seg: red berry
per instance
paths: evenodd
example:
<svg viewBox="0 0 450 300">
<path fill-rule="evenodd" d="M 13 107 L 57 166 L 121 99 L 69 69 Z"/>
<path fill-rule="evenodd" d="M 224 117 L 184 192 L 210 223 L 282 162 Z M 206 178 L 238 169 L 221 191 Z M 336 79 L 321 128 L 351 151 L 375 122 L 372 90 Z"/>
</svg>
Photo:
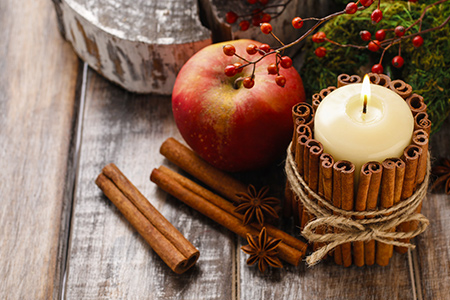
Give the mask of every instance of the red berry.
<svg viewBox="0 0 450 300">
<path fill-rule="evenodd" d="M 381 41 L 383 41 L 385 39 L 386 35 L 386 31 L 383 29 L 381 29 L 377 31 L 375 35 L 376 40 Z"/>
<path fill-rule="evenodd" d="M 282 56 L 280 60 L 280 64 L 283 68 L 287 68 L 286 69 L 291 67 L 292 65 L 292 60 L 291 58 L 287 56 L 283 56 L 283 58 Z"/>
<path fill-rule="evenodd" d="M 281 75 L 277 75 L 275 79 L 277 85 L 281 87 L 284 87 L 286 83 L 286 79 L 285 76 Z"/>
<path fill-rule="evenodd" d="M 228 45 L 223 46 L 223 51 L 225 55 L 229 56 L 233 56 L 235 54 L 236 50 L 234 46 L 230 44 L 226 44 Z"/>
<path fill-rule="evenodd" d="M 374 1 L 375 0 L 360 0 L 361 5 L 365 6 L 363 7 L 368 7 L 372 5 Z"/>
<path fill-rule="evenodd" d="M 346 13 L 348 14 L 352 14 L 356 13 L 357 9 L 358 9 L 357 4 L 353 2 L 349 2 L 346 7 L 345 10 Z"/>
<path fill-rule="evenodd" d="M 257 46 L 254 44 L 249 44 L 248 46 L 247 44 L 246 51 L 247 53 L 251 55 L 255 54 L 257 51 Z"/>
<path fill-rule="evenodd" d="M 274 75 L 278 73 L 278 69 L 276 65 L 277 64 L 270 64 L 267 69 L 269 74 Z"/>
<path fill-rule="evenodd" d="M 237 71 L 235 66 L 233 65 L 228 65 L 227 67 L 226 65 L 225 71 L 225 75 L 229 77 L 232 77 L 237 74 Z"/>
<path fill-rule="evenodd" d="M 414 46 L 415 47 L 417 48 L 421 46 L 424 42 L 423 38 L 419 35 L 418 35 L 413 38 L 412 42 Z"/>
<path fill-rule="evenodd" d="M 303 26 L 303 22 L 302 18 L 298 17 L 294 17 L 292 21 L 292 25 L 295 29 L 299 29 Z"/>
<path fill-rule="evenodd" d="M 267 44 L 261 44 L 259 47 L 259 49 L 263 51 L 264 53 L 268 53 L 270 50 L 270 46 Z M 261 54 L 263 54 L 262 52 Z"/>
<path fill-rule="evenodd" d="M 316 43 L 319 43 L 324 42 L 325 38 L 326 38 L 326 34 L 325 33 L 320 31 L 320 32 L 315 33 L 312 37 L 312 41 Z"/>
<path fill-rule="evenodd" d="M 265 34 L 270 34 L 272 31 L 272 26 L 268 23 L 262 23 L 260 27 L 261 31 Z"/>
<path fill-rule="evenodd" d="M 238 17 L 238 15 L 232 11 L 228 11 L 230 12 L 227 12 L 225 18 L 226 18 L 226 22 L 230 24 L 232 24 L 236 22 Z"/>
<path fill-rule="evenodd" d="M 237 73 L 241 73 L 243 70 L 242 64 L 237 62 L 237 63 L 232 64 L 235 66 Z"/>
<path fill-rule="evenodd" d="M 364 30 L 360 32 L 361 39 L 364 41 L 370 41 L 371 37 L 371 33 L 369 31 L 365 30 Z"/>
<path fill-rule="evenodd" d="M 245 31 L 249 29 L 250 25 L 250 22 L 246 20 L 244 20 L 239 23 L 240 29 L 241 31 Z"/>
<path fill-rule="evenodd" d="M 261 22 L 262 24 L 261 20 L 261 16 L 259 15 L 254 15 L 252 18 L 252 24 L 255 26 L 260 26 Z"/>
<path fill-rule="evenodd" d="M 380 48 L 380 42 L 377 40 L 372 40 L 374 41 L 370 41 L 368 45 L 368 49 L 373 52 L 377 52 Z"/>
<path fill-rule="evenodd" d="M 318 57 L 323 57 L 325 56 L 327 51 L 326 48 L 322 47 L 319 47 L 315 49 L 315 55 Z"/>
<path fill-rule="evenodd" d="M 266 5 L 268 2 L 268 0 L 259 0 L 259 1 L 262 5 Z"/>
<path fill-rule="evenodd" d="M 380 64 L 376 64 L 372 66 L 371 71 L 374 73 L 382 74 L 384 70 L 382 65 Z"/>
<path fill-rule="evenodd" d="M 404 59 L 400 56 L 395 56 L 392 60 L 392 65 L 397 68 L 401 68 L 402 67 L 404 63 Z"/>
<path fill-rule="evenodd" d="M 253 87 L 255 82 L 254 81 L 251 77 L 248 77 L 244 78 L 243 82 L 243 86 L 248 89 L 252 88 Z"/>
<path fill-rule="evenodd" d="M 419 0 L 409 0 L 409 2 L 411 2 L 415 3 Z"/>
<path fill-rule="evenodd" d="M 402 26 L 397 26 L 394 30 L 394 31 L 396 35 L 396 36 L 401 37 L 405 34 L 405 28 Z"/>
<path fill-rule="evenodd" d="M 271 17 L 270 14 L 266 13 L 264 13 L 261 18 L 261 22 L 267 23 L 271 21 Z"/>
<path fill-rule="evenodd" d="M 381 21 L 383 17 L 382 11 L 380 9 L 376 9 L 372 12 L 371 16 L 371 20 L 375 23 L 377 23 Z"/>
<path fill-rule="evenodd" d="M 257 3 L 257 0 L 248 0 L 246 1 L 250 4 L 254 4 Z"/>
</svg>

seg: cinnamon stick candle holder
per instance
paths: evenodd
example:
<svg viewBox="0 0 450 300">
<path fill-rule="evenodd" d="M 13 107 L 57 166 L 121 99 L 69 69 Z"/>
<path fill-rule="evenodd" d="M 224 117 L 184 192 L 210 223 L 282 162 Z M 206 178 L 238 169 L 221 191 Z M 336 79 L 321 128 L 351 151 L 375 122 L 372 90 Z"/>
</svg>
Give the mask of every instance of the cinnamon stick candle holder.
<svg viewBox="0 0 450 300">
<path fill-rule="evenodd" d="M 293 108 L 294 136 L 288 150 L 285 168 L 287 177 L 286 190 L 286 199 L 283 209 L 285 217 L 293 216 L 296 224 L 301 228 L 303 236 L 308 240 L 313 252 L 305 261 L 312 266 L 327 256 L 332 256 L 336 264 L 347 267 L 353 264 L 359 266 L 378 264 L 382 266 L 388 265 L 394 249 L 401 254 L 415 247 L 409 240 L 424 231 L 429 223 L 428 219 L 420 213 L 423 199 L 425 198 L 428 185 L 430 162 L 428 147 L 431 123 L 426 112 L 426 105 L 420 95 L 413 94 L 411 86 L 400 80 L 391 80 L 388 76 L 370 73 L 369 78 L 372 84 L 380 85 L 391 89 L 404 99 L 410 108 L 414 119 L 414 129 L 410 145 L 405 148 L 401 157 L 389 157 L 380 162 L 370 161 L 362 166 L 358 175 L 355 171 L 355 165 L 350 161 L 336 161 L 331 154 L 325 152 L 321 143 L 314 139 L 314 120 L 317 109 L 324 98 L 336 89 L 333 85 L 312 96 L 312 105 L 300 103 Z M 337 79 L 337 88 L 362 81 L 358 75 L 340 74 Z"/>
</svg>

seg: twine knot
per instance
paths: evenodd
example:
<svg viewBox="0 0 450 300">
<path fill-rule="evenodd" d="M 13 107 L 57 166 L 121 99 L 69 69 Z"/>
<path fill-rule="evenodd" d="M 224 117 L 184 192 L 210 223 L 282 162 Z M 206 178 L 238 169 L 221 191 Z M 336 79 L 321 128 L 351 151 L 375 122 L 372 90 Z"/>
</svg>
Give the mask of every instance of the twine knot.
<svg viewBox="0 0 450 300">
<path fill-rule="evenodd" d="M 428 154 L 427 173 L 425 179 L 412 196 L 389 208 L 363 212 L 347 211 L 334 206 L 312 190 L 309 187 L 298 172 L 289 145 L 285 168 L 289 184 L 304 206 L 315 218 L 306 225 L 302 232 L 303 236 L 311 242 L 322 243 L 326 244 L 307 257 L 306 261 L 310 266 L 319 262 L 329 251 L 342 244 L 350 242 L 375 240 L 386 244 L 414 249 L 415 245 L 400 240 L 413 238 L 426 230 L 430 222 L 424 215 L 417 213 L 417 209 L 426 195 L 428 185 L 430 169 L 430 159 Z M 394 232 L 395 227 L 403 223 L 413 221 L 417 224 L 417 228 L 408 232 Z M 323 229 L 321 234 L 316 231 L 319 227 Z"/>
</svg>

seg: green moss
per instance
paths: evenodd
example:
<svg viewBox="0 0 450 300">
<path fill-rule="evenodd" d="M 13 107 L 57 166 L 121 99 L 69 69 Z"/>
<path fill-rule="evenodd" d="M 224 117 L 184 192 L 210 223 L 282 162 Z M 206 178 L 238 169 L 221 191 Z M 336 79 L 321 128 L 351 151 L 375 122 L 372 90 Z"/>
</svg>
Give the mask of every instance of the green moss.
<svg viewBox="0 0 450 300">
<path fill-rule="evenodd" d="M 448 23 L 444 28 L 424 34 L 424 45 L 418 49 L 414 48 L 410 40 L 402 41 L 402 55 L 405 60 L 405 65 L 400 69 L 393 68 L 390 62 L 393 57 L 398 54 L 398 45 L 394 45 L 386 52 L 383 62 L 385 73 L 390 75 L 392 79 L 402 79 L 413 87 L 413 91 L 423 96 L 428 106 L 428 112 L 433 123 L 433 131 L 437 130 L 444 120 L 450 114 L 450 72 L 446 70 L 450 69 L 450 27 Z M 326 87 L 332 85 L 336 85 L 336 77 L 342 73 L 362 75 L 370 71 L 371 66 L 379 61 L 382 52 L 373 53 L 365 49 L 343 48 L 327 43 L 320 44 L 328 49 L 327 55 L 323 58 L 317 58 L 314 54 L 314 49 L 319 45 L 312 43 L 310 38 L 304 47 L 307 52 L 304 65 L 301 71 L 308 97 Z M 375 5 L 354 15 L 343 15 L 326 23 L 320 30 L 325 32 L 328 38 L 342 44 L 366 45 L 359 37 L 360 30 L 367 30 L 374 34 L 377 30 L 382 29 L 394 28 L 399 25 L 406 27 L 410 26 L 421 14 L 425 6 L 436 1 L 426 1 L 422 3 L 409 3 L 405 1 L 383 1 L 381 7 L 384 16 L 382 21 L 377 24 L 371 24 L 370 15 Z M 450 3 L 445 3 L 429 9 L 423 21 L 422 30 L 440 25 L 450 14 Z M 409 33 L 416 33 L 419 29 L 417 24 Z M 392 37 L 394 32 L 388 32 L 387 38 Z"/>
</svg>

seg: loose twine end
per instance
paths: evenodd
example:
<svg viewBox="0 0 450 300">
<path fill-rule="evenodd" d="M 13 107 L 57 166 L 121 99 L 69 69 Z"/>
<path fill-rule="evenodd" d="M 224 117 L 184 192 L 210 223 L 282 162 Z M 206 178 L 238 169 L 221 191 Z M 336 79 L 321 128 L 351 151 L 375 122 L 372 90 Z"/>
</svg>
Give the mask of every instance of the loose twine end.
<svg viewBox="0 0 450 300">
<path fill-rule="evenodd" d="M 326 245 L 313 252 L 311 255 L 306 258 L 306 262 L 310 266 L 317 264 L 327 253 L 339 245 L 350 242 L 375 240 L 386 244 L 414 249 L 416 245 L 400 241 L 404 239 L 410 239 L 420 234 L 425 231 L 429 224 L 429 220 L 423 215 L 416 212 L 418 207 L 426 195 L 429 180 L 430 168 L 430 155 L 428 155 L 427 168 L 427 173 L 425 179 L 412 196 L 389 208 L 363 212 L 347 211 L 334 206 L 312 190 L 309 187 L 298 172 L 290 149 L 290 145 L 287 152 L 287 157 L 285 167 L 288 181 L 292 189 L 307 210 L 317 218 L 307 224 L 301 233 L 307 239 L 311 242 L 326 243 Z M 416 229 L 408 232 L 391 232 L 391 229 L 396 227 L 401 224 L 410 221 L 415 221 L 418 225 Z M 339 232 L 316 233 L 319 227 L 326 228 L 338 228 Z M 353 217 L 366 217 L 373 216 L 373 218 L 365 219 L 353 219 Z"/>
</svg>

